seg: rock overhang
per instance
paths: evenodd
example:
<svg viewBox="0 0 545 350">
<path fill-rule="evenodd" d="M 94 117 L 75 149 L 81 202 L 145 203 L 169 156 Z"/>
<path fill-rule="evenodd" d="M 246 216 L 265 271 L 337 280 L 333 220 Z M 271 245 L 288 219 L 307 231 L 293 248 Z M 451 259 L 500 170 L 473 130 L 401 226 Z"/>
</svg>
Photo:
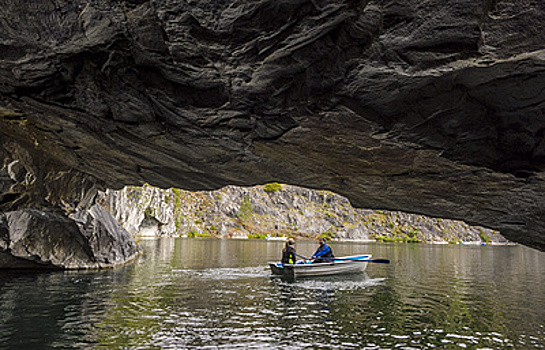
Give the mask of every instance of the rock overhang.
<svg viewBox="0 0 545 350">
<path fill-rule="evenodd" d="M 147 183 L 163 187 L 178 187 L 192 190 L 213 189 L 229 184 L 250 185 L 275 181 L 335 191 L 349 198 L 355 206 L 399 210 L 459 219 L 500 230 L 508 239 L 545 250 L 543 212 L 544 204 L 545 128 L 545 34 L 535 30 L 545 18 L 545 9 L 538 3 L 452 1 L 448 2 L 260 1 L 229 3 L 199 1 L 192 5 L 179 1 L 101 1 L 83 5 L 60 1 L 58 6 L 29 8 L 14 0 L 6 7 L 11 16 L 3 23 L 5 36 L 0 64 L 0 131 L 5 173 L 15 160 L 24 167 L 19 174 L 3 176 L 1 211 L 51 206 L 68 215 L 91 204 L 95 188 Z M 85 194 L 76 198 L 52 183 L 69 173 L 77 180 L 88 175 L 96 185 L 88 186 L 74 180 L 66 188 Z M 48 26 L 27 21 L 32 16 L 48 22 Z"/>
</svg>

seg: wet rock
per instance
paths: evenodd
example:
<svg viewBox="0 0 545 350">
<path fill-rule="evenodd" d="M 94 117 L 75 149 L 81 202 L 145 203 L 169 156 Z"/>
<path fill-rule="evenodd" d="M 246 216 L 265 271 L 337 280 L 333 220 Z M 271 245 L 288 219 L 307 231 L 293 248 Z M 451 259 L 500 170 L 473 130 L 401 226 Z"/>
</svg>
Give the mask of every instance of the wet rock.
<svg viewBox="0 0 545 350">
<path fill-rule="evenodd" d="M 98 268 L 111 267 L 124 262 L 134 257 L 138 251 L 133 239 L 102 207 L 96 205 L 83 215 L 77 215 L 77 221 L 71 220 L 62 215 L 49 211 L 33 209 L 27 209 L 5 213 L 6 222 L 0 226 L 0 252 L 4 258 L 0 259 L 0 268 L 46 268 L 50 269 L 61 268 L 65 269 Z"/>
<path fill-rule="evenodd" d="M 543 212 L 545 206 L 544 107 L 545 96 L 544 3 L 539 1 L 449 1 L 391 0 L 363 1 L 341 0 L 180 1 L 174 0 L 136 1 L 97 0 L 87 4 L 63 0 L 52 2 L 2 1 L 4 17 L 0 25 L 0 122 L 2 167 L 16 160 L 25 167 L 28 178 L 1 176 L 0 210 L 4 212 L 46 207 L 71 213 L 81 198 L 57 194 L 56 176 L 80 179 L 82 175 L 101 180 L 97 188 L 121 188 L 126 185 L 148 183 L 166 188 L 175 187 L 193 190 L 214 189 L 227 185 L 252 185 L 274 181 L 331 190 L 346 196 L 356 207 L 400 210 L 459 219 L 499 230 L 510 239 L 545 251 Z"/>
<path fill-rule="evenodd" d="M 53 213 L 31 209 L 26 209 L 21 211 L 9 212 L 6 215 L 8 223 L 10 244 L 9 245 L 9 252 L 15 257 L 32 261 L 45 267 L 52 268 L 57 266 L 78 267 L 79 263 L 88 260 L 91 252 L 74 222 L 69 221 L 64 218 Z"/>
<path fill-rule="evenodd" d="M 19 269 L 23 268 L 68 269 L 97 268 L 112 267 L 131 260 L 138 254 L 138 248 L 132 236 L 107 212 L 95 202 L 99 183 L 91 177 L 54 164 L 42 163 L 40 158 L 33 156 L 33 150 L 28 150 L 18 144 L 10 143 L 1 149 L 8 160 L 7 164 L 0 172 L 12 175 L 4 181 L 0 207 L 4 210 L 0 215 L 0 268 Z M 17 156 L 20 160 L 9 160 Z"/>
</svg>

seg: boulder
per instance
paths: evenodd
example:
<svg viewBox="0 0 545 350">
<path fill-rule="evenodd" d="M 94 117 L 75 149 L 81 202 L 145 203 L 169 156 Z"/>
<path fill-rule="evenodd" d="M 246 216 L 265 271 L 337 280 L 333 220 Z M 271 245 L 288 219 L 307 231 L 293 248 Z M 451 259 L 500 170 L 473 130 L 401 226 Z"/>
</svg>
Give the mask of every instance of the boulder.
<svg viewBox="0 0 545 350">
<path fill-rule="evenodd" d="M 131 235 L 120 226 L 101 206 L 95 205 L 87 212 L 75 216 L 76 221 L 54 212 L 29 208 L 17 211 L 6 213 L 4 219 L 0 221 L 0 268 L 8 268 L 13 269 L 24 268 L 71 269 L 112 267 L 125 262 L 136 256 L 138 250 Z"/>
<path fill-rule="evenodd" d="M 498 230 L 509 239 L 545 251 L 545 143 L 544 139 L 545 73 L 545 6 L 543 1 L 401 0 L 273 0 L 209 1 L 156 0 L 150 1 L 98 0 L 86 3 L 61 0 L 53 2 L 4 1 L 0 34 L 0 152 L 5 175 L 1 175 L 0 211 L 6 212 L 34 208 L 60 209 L 68 215 L 78 206 L 88 209 L 93 205 L 79 196 L 63 194 L 56 177 L 73 177 L 71 192 L 93 194 L 79 180 L 83 177 L 94 178 L 99 189 L 147 184 L 207 191 L 227 185 L 255 185 L 273 181 L 332 191 L 346 196 L 356 207 L 390 209 L 458 219 Z"/>
</svg>

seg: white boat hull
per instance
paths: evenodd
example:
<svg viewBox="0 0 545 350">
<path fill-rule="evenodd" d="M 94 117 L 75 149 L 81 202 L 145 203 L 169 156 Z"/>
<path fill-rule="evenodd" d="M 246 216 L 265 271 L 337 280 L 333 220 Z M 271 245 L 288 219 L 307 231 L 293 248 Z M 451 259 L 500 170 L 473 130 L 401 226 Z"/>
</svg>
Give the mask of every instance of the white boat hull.
<svg viewBox="0 0 545 350">
<path fill-rule="evenodd" d="M 270 263 L 270 267 L 273 274 L 278 275 L 282 275 L 289 278 L 306 277 L 326 276 L 342 274 L 359 273 L 364 272 L 368 264 L 365 260 L 369 260 L 372 255 L 360 255 L 356 256 L 336 257 L 332 262 L 314 263 L 292 264 Z"/>
</svg>

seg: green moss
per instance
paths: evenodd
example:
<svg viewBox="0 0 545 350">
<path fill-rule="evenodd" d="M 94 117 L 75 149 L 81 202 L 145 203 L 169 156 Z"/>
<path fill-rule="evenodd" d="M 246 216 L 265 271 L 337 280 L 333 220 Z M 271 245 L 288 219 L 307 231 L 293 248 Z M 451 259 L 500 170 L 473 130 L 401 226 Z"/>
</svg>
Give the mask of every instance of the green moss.
<svg viewBox="0 0 545 350">
<path fill-rule="evenodd" d="M 317 237 L 324 238 L 327 240 L 330 240 L 334 238 L 335 236 L 335 232 L 330 231 L 326 231 L 322 233 Z"/>
<path fill-rule="evenodd" d="M 404 234 L 401 230 L 401 229 L 396 227 L 392 230 L 392 234 L 395 236 L 404 236 Z M 391 222 L 390 224 L 392 224 Z"/>
<path fill-rule="evenodd" d="M 178 216 L 177 218 L 176 216 L 175 223 L 176 231 L 179 231 L 181 227 L 182 221 L 182 217 Z"/>
<path fill-rule="evenodd" d="M 491 238 L 483 232 L 482 233 L 481 231 L 480 236 L 481 241 L 487 243 L 491 242 Z"/>
<path fill-rule="evenodd" d="M 147 208 L 146 206 L 145 212 L 144 212 L 146 216 L 153 217 L 155 216 L 155 209 L 150 206 L 148 206 Z"/>
<path fill-rule="evenodd" d="M 249 220 L 252 217 L 253 213 L 253 208 L 248 195 L 246 194 L 243 199 L 241 203 L 239 211 L 237 215 L 238 218 L 243 221 Z"/>
<path fill-rule="evenodd" d="M 172 191 L 174 195 L 174 212 L 178 212 L 181 210 L 182 202 L 182 190 L 176 189 L 177 188 L 172 188 Z"/>
<path fill-rule="evenodd" d="M 173 188 L 171 189 L 173 193 L 177 196 L 181 196 L 183 191 L 181 189 L 175 188 Z"/>
<path fill-rule="evenodd" d="M 210 235 L 209 233 L 205 231 L 201 233 L 198 232 L 194 230 L 192 230 L 188 233 L 187 237 L 192 238 L 201 238 L 210 237 Z"/>
<path fill-rule="evenodd" d="M 412 238 L 416 238 L 416 236 L 417 236 L 419 232 L 418 228 L 413 227 L 412 230 L 411 228 L 407 234 L 408 237 L 412 239 Z"/>
<path fill-rule="evenodd" d="M 264 186 L 263 190 L 267 192 L 271 192 L 273 193 L 282 190 L 282 188 L 281 184 L 275 182 L 273 183 L 269 183 Z"/>
</svg>

